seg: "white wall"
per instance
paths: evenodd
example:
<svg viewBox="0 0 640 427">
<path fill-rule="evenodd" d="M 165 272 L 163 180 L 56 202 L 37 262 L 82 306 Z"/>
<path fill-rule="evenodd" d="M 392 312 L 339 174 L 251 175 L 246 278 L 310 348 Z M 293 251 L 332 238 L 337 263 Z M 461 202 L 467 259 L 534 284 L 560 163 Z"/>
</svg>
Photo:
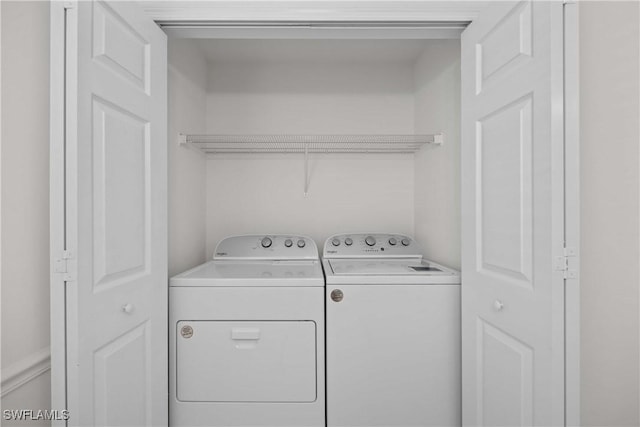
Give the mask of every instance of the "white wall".
<svg viewBox="0 0 640 427">
<path fill-rule="evenodd" d="M 247 233 L 296 233 L 310 235 L 320 247 L 329 234 L 342 232 L 367 231 L 388 231 L 413 234 L 413 155 L 314 154 L 310 156 L 310 183 L 308 197 L 304 197 L 304 167 L 302 155 L 252 154 L 248 155 L 214 155 L 207 162 L 207 256 L 211 256 L 217 242 L 227 235 Z M 207 131 L 211 133 L 247 134 L 300 133 L 352 133 L 413 133 L 413 76 L 411 63 L 370 62 L 366 64 L 297 62 L 291 63 L 241 63 L 210 64 L 207 108 Z"/>
<path fill-rule="evenodd" d="M 47 371 L 21 386 L 5 396 L 2 400 L 2 410 L 34 409 L 34 411 L 41 410 L 50 409 L 51 403 L 51 383 L 50 372 Z M 5 420 L 3 414 L 2 423 L 2 427 L 24 427 L 31 426 L 44 427 L 52 424 L 46 420 L 19 420 L 15 419 L 9 420 Z M 56 408 L 61 412 L 62 408 Z"/>
<path fill-rule="evenodd" d="M 640 14 L 638 2 L 579 2 L 580 57 L 581 211 L 581 384 L 582 424 L 596 426 L 638 426 L 640 402 L 639 381 L 639 298 L 640 268 L 639 231 L 640 211 L 639 207 L 640 75 L 639 59 L 640 49 Z"/>
<path fill-rule="evenodd" d="M 456 269 L 460 269 L 460 61 L 460 40 L 440 40 L 430 42 L 417 61 L 414 70 L 415 92 L 415 133 L 425 133 L 444 132 L 446 138 L 443 146 L 424 146 L 415 156 L 415 239 L 422 244 L 425 257 Z"/>
<path fill-rule="evenodd" d="M 410 63 L 327 64 L 310 62 L 300 63 L 241 63 L 211 64 L 209 78 L 207 110 L 207 130 L 213 133 L 413 133 L 413 93 L 412 70 Z"/>
<path fill-rule="evenodd" d="M 208 256 L 212 255 L 216 243 L 226 236 L 233 234 L 268 233 L 286 233 L 307 235 L 313 238 L 320 248 L 328 236 L 334 233 L 366 231 L 391 231 L 412 234 L 413 216 L 413 159 L 411 155 L 342 155 L 322 154 L 312 155 L 310 159 L 310 181 L 308 197 L 303 196 L 304 172 L 302 155 L 269 155 L 217 156 L 208 163 L 207 177 L 208 189 L 207 205 L 208 237 Z"/>
<path fill-rule="evenodd" d="M 168 49 L 168 139 L 169 154 L 168 159 L 168 197 L 169 243 L 168 247 L 169 259 L 169 277 L 204 262 L 206 237 L 205 220 L 205 157 L 194 150 L 178 146 L 178 133 L 205 133 L 205 121 L 207 72 L 207 65 L 202 55 L 194 44 L 184 40 L 170 39 Z"/>
<path fill-rule="evenodd" d="M 32 367 L 20 363 L 25 360 L 39 360 L 32 355 L 47 353 L 49 344 L 49 114 L 49 6 L 47 2 L 12 2 L 2 1 L 1 32 L 2 77 L 1 88 L 2 98 L 1 215 L 1 256 L 2 374 L 3 386 L 7 385 L 8 375 L 27 375 Z M 48 374 L 37 376 L 33 381 L 2 397 L 2 409 L 49 409 L 48 391 L 50 386 Z"/>
</svg>

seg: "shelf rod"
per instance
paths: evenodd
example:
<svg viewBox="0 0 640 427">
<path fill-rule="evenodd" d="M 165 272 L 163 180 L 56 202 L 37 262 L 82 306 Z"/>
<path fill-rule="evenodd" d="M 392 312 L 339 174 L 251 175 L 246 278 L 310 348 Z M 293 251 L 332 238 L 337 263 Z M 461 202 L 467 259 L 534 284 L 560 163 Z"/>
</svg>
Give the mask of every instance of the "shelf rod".
<svg viewBox="0 0 640 427">
<path fill-rule="evenodd" d="M 294 153 L 298 152 L 313 153 L 410 153 L 418 151 L 425 144 L 441 145 L 445 142 L 443 133 L 436 134 L 404 135 L 327 135 L 290 135 L 286 134 L 278 135 L 192 135 L 180 134 L 178 140 L 180 145 L 188 147 L 206 153 Z"/>
</svg>

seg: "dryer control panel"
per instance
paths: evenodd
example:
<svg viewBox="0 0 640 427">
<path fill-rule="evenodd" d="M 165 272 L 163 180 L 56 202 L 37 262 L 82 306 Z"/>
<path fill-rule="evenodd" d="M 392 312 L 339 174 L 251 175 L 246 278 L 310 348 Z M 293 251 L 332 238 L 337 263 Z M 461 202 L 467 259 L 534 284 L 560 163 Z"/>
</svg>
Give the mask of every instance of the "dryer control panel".
<svg viewBox="0 0 640 427">
<path fill-rule="evenodd" d="M 423 258 L 420 249 L 414 240 L 409 236 L 398 234 L 376 233 L 355 233 L 351 234 L 340 234 L 329 237 L 326 241 L 324 246 L 323 257 L 327 259 L 344 258 Z"/>
<path fill-rule="evenodd" d="M 241 235 L 228 237 L 219 242 L 215 250 L 213 258 L 215 260 L 318 260 L 319 258 L 317 246 L 311 238 L 305 236 L 293 235 Z"/>
</svg>

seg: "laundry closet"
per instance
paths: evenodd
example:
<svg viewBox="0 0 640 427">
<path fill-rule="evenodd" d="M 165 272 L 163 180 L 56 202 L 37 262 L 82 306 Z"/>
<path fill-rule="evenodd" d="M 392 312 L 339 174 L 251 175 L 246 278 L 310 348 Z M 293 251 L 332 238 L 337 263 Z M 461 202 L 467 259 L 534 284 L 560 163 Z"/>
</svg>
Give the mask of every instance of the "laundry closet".
<svg viewBox="0 0 640 427">
<path fill-rule="evenodd" d="M 169 39 L 169 251 L 170 275 L 211 258 L 216 243 L 228 235 L 258 233 L 296 233 L 311 236 L 321 248 L 325 238 L 334 233 L 376 231 L 410 234 L 422 244 L 425 256 L 458 269 L 460 265 L 459 183 L 460 167 L 459 137 L 460 117 L 460 30 L 446 30 L 444 39 L 400 39 L 384 38 L 392 29 L 379 31 L 379 38 L 261 39 Z M 203 153 L 208 144 L 180 144 L 181 135 L 234 135 L 238 153 Z M 304 156 L 305 143 L 287 145 L 292 149 L 277 150 L 278 136 L 319 136 L 334 142 L 327 152 L 311 152 Z M 398 149 L 383 153 L 373 144 L 348 142 L 345 138 L 369 134 L 374 139 L 391 135 Z M 274 152 L 252 152 L 244 147 L 257 135 L 273 139 Z M 407 149 L 402 138 L 420 141 Z M 432 143 L 435 134 L 443 143 Z"/>
<path fill-rule="evenodd" d="M 195 216 L 194 209 L 203 210 L 191 225 L 193 234 L 205 236 L 204 250 L 189 268 L 213 257 L 214 261 L 171 278 L 169 294 L 169 422 L 177 427 L 205 423 L 209 425 L 399 425 L 460 425 L 460 275 L 426 264 L 444 276 L 426 274 L 416 286 L 392 274 L 407 275 L 410 267 L 389 274 L 387 286 L 354 286 L 325 286 L 318 261 L 310 261 L 331 234 L 348 233 L 343 246 L 415 264 L 425 254 L 419 243 L 430 241 L 428 258 L 459 267 L 459 142 L 460 30 L 447 30 L 444 39 L 351 38 L 273 39 L 178 39 L 169 41 L 169 109 L 170 134 L 169 205 L 172 212 Z M 182 242 L 194 256 L 202 249 L 201 238 Z M 312 273 L 315 267 L 316 289 L 294 279 Z M 323 254 L 335 253 L 342 239 L 335 237 Z M 381 371 L 389 362 L 399 364 L 387 377 Z M 169 239 L 169 260 L 179 250 Z M 419 227 L 421 236 L 412 241 L 398 235 L 415 236 Z M 310 329 L 298 332 L 289 325 L 304 325 Z M 178 226 L 170 215 L 169 233 Z M 303 248 L 314 252 L 300 261 Z M 184 70 L 183 62 L 200 69 Z M 356 343 L 366 335 L 369 339 L 356 348 Z M 290 264 L 287 274 L 276 270 Z M 367 262 L 384 263 L 379 257 Z"/>
<path fill-rule="evenodd" d="M 578 258 L 575 42 L 575 6 L 552 2 L 494 2 L 488 5 L 416 2 L 415 14 L 390 2 L 363 10 L 336 2 L 319 9 L 311 3 L 271 15 L 270 9 L 234 8 L 231 3 L 141 8 L 136 4 L 100 1 L 52 5 L 51 109 L 51 314 L 52 406 L 70 409 L 78 425 L 167 424 L 169 278 L 212 259 L 216 244 L 231 235 L 281 235 L 278 239 L 262 238 L 262 249 L 281 241 L 283 248 L 318 246 L 326 261 L 325 239 L 343 248 L 356 241 L 349 233 L 369 233 L 397 248 L 417 242 L 422 257 L 461 271 L 460 366 L 461 418 L 464 425 L 560 424 L 576 414 L 579 380 L 577 262 Z M 377 240 L 361 234 L 364 250 Z M 238 331 L 239 340 L 257 336 L 255 332 Z M 196 335 L 187 323 L 183 337 Z M 342 302 L 342 293 L 330 297 Z"/>
</svg>

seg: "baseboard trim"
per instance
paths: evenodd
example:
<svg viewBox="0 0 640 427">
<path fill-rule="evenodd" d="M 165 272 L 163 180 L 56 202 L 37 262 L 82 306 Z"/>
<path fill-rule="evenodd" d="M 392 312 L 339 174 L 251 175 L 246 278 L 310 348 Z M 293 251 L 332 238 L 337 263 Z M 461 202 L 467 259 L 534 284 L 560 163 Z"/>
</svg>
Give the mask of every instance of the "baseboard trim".
<svg viewBox="0 0 640 427">
<path fill-rule="evenodd" d="M 4 397 L 10 393 L 38 377 L 44 373 L 50 370 L 50 348 L 46 347 L 33 353 L 21 360 L 11 365 L 6 368 L 2 369 L 1 388 L 0 396 Z"/>
</svg>

